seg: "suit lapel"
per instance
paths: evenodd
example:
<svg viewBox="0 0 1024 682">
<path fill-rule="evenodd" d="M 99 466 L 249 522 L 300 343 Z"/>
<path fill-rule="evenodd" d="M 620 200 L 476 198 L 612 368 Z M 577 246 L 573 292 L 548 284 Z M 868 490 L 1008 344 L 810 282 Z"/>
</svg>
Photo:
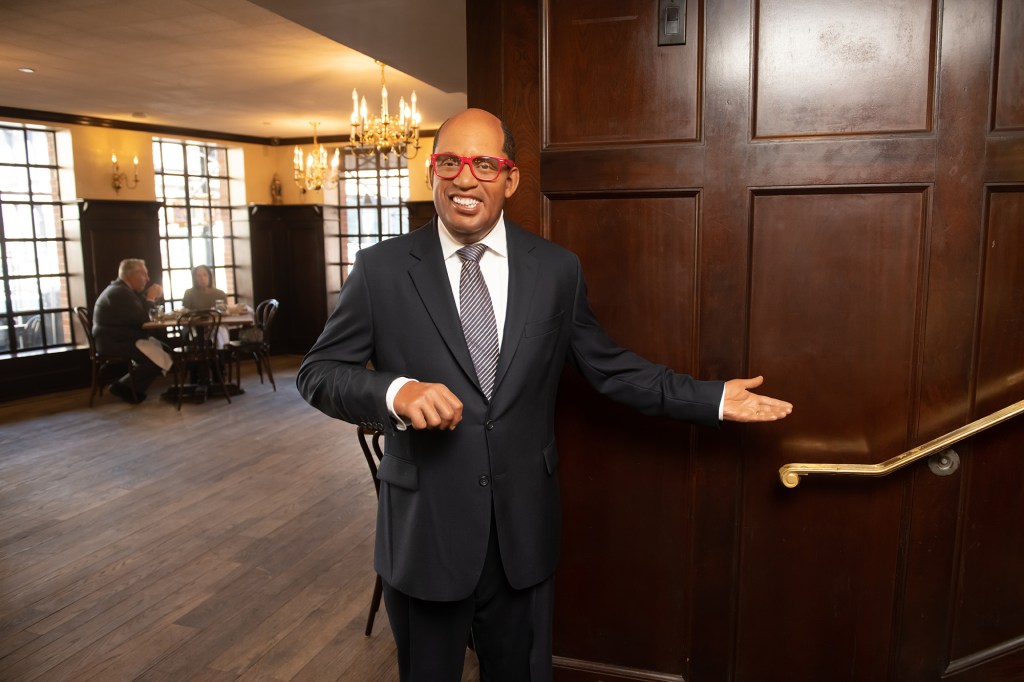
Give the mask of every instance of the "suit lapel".
<svg viewBox="0 0 1024 682">
<path fill-rule="evenodd" d="M 518 347 L 532 302 L 537 280 L 537 262 L 528 245 L 524 243 L 522 230 L 506 220 L 506 234 L 508 247 L 509 281 L 506 316 L 495 382 L 495 394 L 500 387 L 502 379 L 507 371 Z"/>
<path fill-rule="evenodd" d="M 461 368 L 479 388 L 478 380 L 466 342 L 448 278 L 437 233 L 438 226 L 435 218 L 429 226 L 422 227 L 415 233 L 418 237 L 409 252 L 416 261 L 409 269 L 409 274 L 423 303 L 438 331 Z"/>
</svg>

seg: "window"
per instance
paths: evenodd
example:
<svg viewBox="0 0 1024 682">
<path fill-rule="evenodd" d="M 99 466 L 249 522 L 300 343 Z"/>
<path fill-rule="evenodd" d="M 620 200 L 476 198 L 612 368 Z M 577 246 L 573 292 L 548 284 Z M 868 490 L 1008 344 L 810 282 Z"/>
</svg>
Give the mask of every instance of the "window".
<svg viewBox="0 0 1024 682">
<path fill-rule="evenodd" d="M 214 286 L 224 291 L 230 299 L 237 299 L 236 239 L 232 224 L 232 211 L 238 207 L 244 212 L 244 190 L 240 172 L 233 177 L 228 166 L 242 170 L 241 151 L 198 142 L 187 142 L 179 140 L 155 139 L 153 143 L 156 195 L 164 204 L 160 214 L 160 242 L 165 302 L 175 309 L 180 308 L 184 292 L 192 286 L 191 269 L 199 265 L 207 265 L 214 269 Z"/>
<path fill-rule="evenodd" d="M 69 133 L 31 125 L 0 122 L 0 260 L 2 264 L 3 295 L 0 301 L 0 356 L 4 356 L 75 347 L 72 325 L 65 224 L 79 219 L 73 177 L 69 168 L 72 158 Z"/>
<path fill-rule="evenodd" d="M 358 250 L 388 238 L 408 232 L 408 211 L 406 204 L 409 194 L 408 166 L 404 156 L 378 154 L 368 159 L 347 153 L 342 177 L 337 187 L 324 193 L 325 258 L 327 269 L 328 295 L 329 304 L 332 309 L 342 284 L 348 274 Z"/>
</svg>

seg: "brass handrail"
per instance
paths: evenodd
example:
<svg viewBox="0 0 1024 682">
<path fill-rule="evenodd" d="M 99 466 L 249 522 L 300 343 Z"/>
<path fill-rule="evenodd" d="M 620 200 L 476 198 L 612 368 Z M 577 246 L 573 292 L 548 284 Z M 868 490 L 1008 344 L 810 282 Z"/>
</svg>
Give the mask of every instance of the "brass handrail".
<svg viewBox="0 0 1024 682">
<path fill-rule="evenodd" d="M 884 476 L 915 461 L 929 456 L 973 435 L 1014 417 L 1024 413 L 1024 399 L 987 416 L 974 421 L 944 435 L 878 464 L 857 464 L 793 463 L 785 464 L 779 469 L 780 479 L 787 488 L 794 488 L 800 483 L 800 476 L 814 474 L 874 476 Z"/>
</svg>

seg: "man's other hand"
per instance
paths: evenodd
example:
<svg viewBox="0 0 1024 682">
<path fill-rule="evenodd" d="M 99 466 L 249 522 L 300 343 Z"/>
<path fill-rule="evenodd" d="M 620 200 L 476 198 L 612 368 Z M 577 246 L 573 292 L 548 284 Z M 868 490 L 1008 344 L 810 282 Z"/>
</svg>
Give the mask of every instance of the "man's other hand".
<svg viewBox="0 0 1024 682">
<path fill-rule="evenodd" d="M 793 405 L 784 401 L 753 393 L 748 390 L 763 384 L 763 377 L 759 376 L 751 379 L 735 379 L 726 382 L 723 407 L 723 419 L 728 421 L 747 422 L 756 422 L 773 421 L 784 418 L 792 412 Z"/>
</svg>

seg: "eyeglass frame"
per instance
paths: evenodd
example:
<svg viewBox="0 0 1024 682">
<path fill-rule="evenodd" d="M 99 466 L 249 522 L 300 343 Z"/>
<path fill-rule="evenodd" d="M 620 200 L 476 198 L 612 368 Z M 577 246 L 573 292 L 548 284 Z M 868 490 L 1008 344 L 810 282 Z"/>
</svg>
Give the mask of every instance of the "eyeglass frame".
<svg viewBox="0 0 1024 682">
<path fill-rule="evenodd" d="M 433 173 L 440 179 L 453 180 L 460 175 L 464 167 L 468 166 L 473 177 L 480 182 L 496 182 L 503 168 L 508 167 L 510 170 L 516 167 L 514 161 L 510 159 L 489 155 L 464 156 L 450 152 L 439 152 L 430 155 L 430 167 Z M 486 158 L 493 159 L 499 162 L 499 166 L 496 174 L 493 178 L 485 179 L 477 176 L 472 161 L 479 158 Z M 457 171 L 449 177 L 442 176 L 437 170 L 436 165 L 437 158 L 442 156 L 458 158 L 460 161 L 460 165 Z"/>
</svg>

